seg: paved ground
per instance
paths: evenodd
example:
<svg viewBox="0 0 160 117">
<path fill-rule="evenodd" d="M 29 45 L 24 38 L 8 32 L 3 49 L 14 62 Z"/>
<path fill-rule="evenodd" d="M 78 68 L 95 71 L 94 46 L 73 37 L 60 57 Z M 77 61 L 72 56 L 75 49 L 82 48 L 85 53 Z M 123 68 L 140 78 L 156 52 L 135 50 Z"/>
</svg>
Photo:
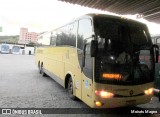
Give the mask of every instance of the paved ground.
<svg viewBox="0 0 160 117">
<path fill-rule="evenodd" d="M 68 98 L 66 90 L 52 79 L 48 77 L 42 77 L 38 72 L 38 70 L 36 66 L 35 67 L 34 56 L 32 55 L 12 55 L 0 54 L 0 108 L 90 108 L 82 102 L 80 101 L 73 101 Z M 111 117 L 126 117 L 130 116 L 134 117 L 138 116 L 157 117 L 160 115 L 140 115 L 142 114 L 137 115 L 131 114 L 133 115 L 122 115 L 115 112 L 115 114 L 106 114 L 108 115 L 100 114 L 69 114 L 41 115 L 27 115 L 24 116 L 30 117 L 42 117 L 65 116 L 70 117 L 74 116 L 79 117 L 84 116 L 88 117 L 88 116 L 92 117 L 96 116 L 101 117 L 106 117 L 104 116 Z M 140 107 L 152 108 L 156 108 L 160 107 L 160 103 L 159 103 L 157 98 L 156 97 L 149 103 L 144 105 L 140 105 Z M 13 117 L 17 116 L 21 116 L 23 117 L 24 115 L 2 115 L 6 117 L 11 116 Z M 2 116 L 1 114 L 0 117 Z"/>
</svg>

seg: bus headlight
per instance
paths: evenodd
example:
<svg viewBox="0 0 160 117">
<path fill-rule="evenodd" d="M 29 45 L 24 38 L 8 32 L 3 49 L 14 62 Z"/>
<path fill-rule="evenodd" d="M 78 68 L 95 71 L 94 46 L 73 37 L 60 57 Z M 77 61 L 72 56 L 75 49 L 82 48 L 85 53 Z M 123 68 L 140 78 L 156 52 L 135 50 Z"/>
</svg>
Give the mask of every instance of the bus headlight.
<svg viewBox="0 0 160 117">
<path fill-rule="evenodd" d="M 149 95 L 153 94 L 153 88 L 151 88 L 147 90 L 144 90 L 144 93 L 147 95 Z"/>
<path fill-rule="evenodd" d="M 113 93 L 105 91 L 101 90 L 103 91 L 99 91 L 95 90 L 95 94 L 101 96 L 103 98 L 111 98 L 115 95 Z"/>
</svg>

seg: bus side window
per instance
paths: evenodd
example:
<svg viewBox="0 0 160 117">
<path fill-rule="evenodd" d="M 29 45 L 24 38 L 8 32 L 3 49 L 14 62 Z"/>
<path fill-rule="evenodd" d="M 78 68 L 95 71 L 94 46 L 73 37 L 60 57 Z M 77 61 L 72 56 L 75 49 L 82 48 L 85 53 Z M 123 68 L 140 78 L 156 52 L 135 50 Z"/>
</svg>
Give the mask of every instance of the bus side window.
<svg viewBox="0 0 160 117">
<path fill-rule="evenodd" d="M 85 49 L 84 52 L 85 50 L 84 55 L 85 53 L 83 61 L 84 62 L 83 65 L 84 63 L 83 70 L 84 74 L 89 78 L 92 78 L 93 72 L 93 60 L 90 54 L 90 48 L 91 44 L 90 43 L 85 45 Z"/>
<path fill-rule="evenodd" d="M 87 41 L 87 39 L 91 38 L 92 36 L 92 23 L 90 19 L 81 19 L 83 20 L 79 20 L 78 33 L 77 38 L 78 36 L 78 44 L 77 45 L 79 49 L 83 49 L 84 45 Z"/>
<path fill-rule="evenodd" d="M 50 41 L 51 34 L 49 33 L 44 33 L 46 34 L 42 34 L 44 35 L 39 37 L 37 42 L 37 46 L 43 46 L 41 45 L 47 46 L 45 45 L 50 45 L 50 43 L 51 39 Z"/>
<path fill-rule="evenodd" d="M 56 36 L 55 43 L 56 41 L 56 46 L 65 46 L 63 45 L 67 46 L 65 45 L 69 46 L 76 47 L 76 37 L 77 27 L 78 23 L 76 22 L 74 22 L 72 23 L 60 28 L 61 29 L 56 30 L 56 34 L 55 38 Z"/>
<path fill-rule="evenodd" d="M 56 46 L 56 40 L 57 36 L 56 35 L 56 31 L 53 31 L 51 34 L 50 41 L 50 45 L 55 46 Z"/>
<path fill-rule="evenodd" d="M 78 56 L 79 64 L 82 70 L 83 68 L 83 64 L 82 66 L 83 58 L 83 56 L 82 58 L 84 52 L 83 48 L 84 50 L 84 44 L 86 44 L 87 40 L 87 39 L 91 38 L 90 39 L 92 38 L 91 34 L 92 36 L 92 23 L 91 19 L 82 19 L 77 22 L 78 26 L 76 27 L 78 27 L 77 36 L 77 46 Z"/>
</svg>

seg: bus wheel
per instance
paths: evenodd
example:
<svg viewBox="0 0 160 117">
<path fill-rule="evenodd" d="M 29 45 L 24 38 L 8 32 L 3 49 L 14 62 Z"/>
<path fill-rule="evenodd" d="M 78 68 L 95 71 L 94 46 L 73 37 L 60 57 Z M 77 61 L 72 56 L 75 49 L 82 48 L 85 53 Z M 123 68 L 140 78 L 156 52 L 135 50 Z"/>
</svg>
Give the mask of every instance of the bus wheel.
<svg viewBox="0 0 160 117">
<path fill-rule="evenodd" d="M 45 76 L 43 77 L 47 76 L 45 72 L 44 71 L 43 64 L 41 64 L 40 70 L 40 74 L 42 74 L 42 76 Z"/>
<path fill-rule="evenodd" d="M 76 100 L 76 96 L 73 95 L 73 85 L 72 78 L 70 76 L 68 83 L 68 92 L 69 98 L 73 99 L 71 100 Z"/>
<path fill-rule="evenodd" d="M 40 75 L 41 73 L 40 61 L 38 64 L 38 68 Z"/>
</svg>

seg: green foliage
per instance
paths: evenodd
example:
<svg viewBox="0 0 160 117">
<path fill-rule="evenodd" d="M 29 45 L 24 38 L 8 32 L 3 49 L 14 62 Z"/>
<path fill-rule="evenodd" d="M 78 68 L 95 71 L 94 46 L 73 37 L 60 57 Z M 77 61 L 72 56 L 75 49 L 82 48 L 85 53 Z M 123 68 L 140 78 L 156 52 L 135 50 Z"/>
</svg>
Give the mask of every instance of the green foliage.
<svg viewBox="0 0 160 117">
<path fill-rule="evenodd" d="M 0 36 L 0 43 L 18 43 L 19 37 L 19 35 L 14 35 L 16 36 Z"/>
<path fill-rule="evenodd" d="M 37 45 L 33 42 L 29 42 L 28 45 L 32 45 L 34 46 Z"/>
</svg>

